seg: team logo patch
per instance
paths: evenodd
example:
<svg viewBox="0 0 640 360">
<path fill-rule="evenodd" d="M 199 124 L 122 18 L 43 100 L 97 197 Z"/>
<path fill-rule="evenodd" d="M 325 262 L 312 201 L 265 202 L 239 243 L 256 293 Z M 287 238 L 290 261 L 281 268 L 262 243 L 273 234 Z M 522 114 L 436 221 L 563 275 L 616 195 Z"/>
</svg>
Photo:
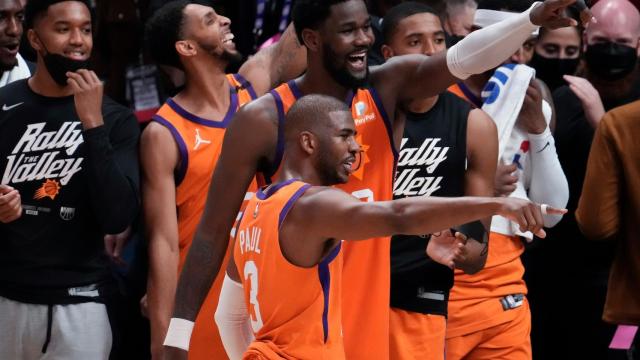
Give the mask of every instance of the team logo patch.
<svg viewBox="0 0 640 360">
<path fill-rule="evenodd" d="M 35 191 L 34 198 L 36 200 L 40 200 L 48 196 L 53 201 L 58 194 L 61 187 L 57 180 L 53 180 L 47 179 L 39 189 Z"/>
<path fill-rule="evenodd" d="M 354 106 L 355 111 L 357 116 L 362 116 L 366 113 L 367 109 L 367 106 L 365 102 L 359 101 Z"/>
<path fill-rule="evenodd" d="M 75 208 L 65 207 L 61 207 L 60 210 L 60 216 L 63 220 L 68 221 L 72 220 L 74 218 L 75 214 Z"/>
<path fill-rule="evenodd" d="M 367 154 L 367 152 L 370 147 L 371 146 L 363 144 L 363 138 L 361 134 L 356 136 L 356 140 L 361 147 L 361 151 L 356 155 L 356 161 L 353 166 L 354 171 L 353 171 L 352 175 L 358 179 L 362 181 L 364 176 L 365 165 L 371 161 Z"/>
</svg>

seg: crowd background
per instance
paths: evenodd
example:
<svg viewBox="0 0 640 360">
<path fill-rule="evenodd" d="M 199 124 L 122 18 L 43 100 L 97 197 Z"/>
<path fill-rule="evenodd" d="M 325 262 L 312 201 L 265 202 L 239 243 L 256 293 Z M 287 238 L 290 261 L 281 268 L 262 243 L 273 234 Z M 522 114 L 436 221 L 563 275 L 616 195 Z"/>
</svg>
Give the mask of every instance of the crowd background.
<svg viewBox="0 0 640 360">
<path fill-rule="evenodd" d="M 640 95 L 636 65 L 625 79 L 625 87 L 615 92 L 597 80 L 607 76 L 607 70 L 592 67 L 611 65 L 585 59 L 584 28 L 570 28 L 553 31 L 541 31 L 538 37 L 524 44 L 520 52 L 514 55 L 512 61 L 530 64 L 551 89 L 555 101 L 557 122 L 555 134 L 559 158 L 569 182 L 570 191 L 569 214 L 554 228 L 550 230 L 548 238 L 530 243 L 523 256 L 532 314 L 532 332 L 534 359 L 573 358 L 593 359 L 624 358 L 622 354 L 605 351 L 616 327 L 605 323 L 602 319 L 610 267 L 613 260 L 616 242 L 589 242 L 579 229 L 575 216 L 582 188 L 589 151 L 595 128 L 604 112 L 639 99 Z M 182 82 L 178 69 L 156 68 L 144 47 L 144 22 L 168 0 L 93 0 L 92 4 L 95 17 L 94 50 L 91 61 L 96 72 L 105 83 L 105 92 L 116 101 L 133 109 L 142 127 L 166 99 L 179 90 Z M 119 279 L 122 296 L 120 323 L 115 325 L 123 346 L 111 358 L 149 358 L 149 338 L 148 323 L 141 313 L 139 301 L 145 293 L 147 264 L 142 226 L 137 225 L 123 252 L 123 262 L 113 264 L 112 269 Z M 238 49 L 246 58 L 283 30 L 282 21 L 288 22 L 288 7 L 296 0 L 232 0 L 202 1 L 197 2 L 216 5 L 216 9 L 232 19 L 231 26 Z M 447 34 L 447 43 L 453 43 L 473 30 L 473 14 L 478 5 L 474 0 L 421 0 L 440 12 Z M 379 19 L 401 0 L 369 0 L 368 4 L 379 34 Z M 27 60 L 35 60 L 27 42 L 23 41 L 19 53 Z M 371 65 L 383 59 L 375 47 L 370 58 Z M 265 13 L 259 14 L 257 10 L 257 1 L 265 4 Z M 228 70 L 233 73 L 242 62 L 238 62 Z M 564 78 L 563 75 L 577 75 L 580 79 Z M 640 8 L 640 0 L 632 0 L 635 6 Z M 637 36 L 630 46 L 637 48 Z"/>
</svg>

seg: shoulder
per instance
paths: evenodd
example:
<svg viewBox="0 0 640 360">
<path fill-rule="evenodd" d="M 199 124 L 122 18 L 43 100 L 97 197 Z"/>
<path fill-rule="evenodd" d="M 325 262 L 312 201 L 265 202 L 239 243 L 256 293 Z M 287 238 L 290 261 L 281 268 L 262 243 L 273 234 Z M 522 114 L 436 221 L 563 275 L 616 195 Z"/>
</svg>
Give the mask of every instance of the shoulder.
<svg viewBox="0 0 640 360">
<path fill-rule="evenodd" d="M 266 125 L 273 124 L 277 125 L 278 121 L 278 113 L 274 96 L 269 93 L 261 96 L 257 99 L 245 105 L 239 110 L 234 118 L 234 123 L 241 123 L 240 125 L 248 124 L 259 125 L 259 124 Z"/>
<path fill-rule="evenodd" d="M 122 120 L 136 120 L 135 116 L 132 110 L 116 102 L 112 99 L 105 95 L 103 98 L 102 110 L 103 116 L 105 123 L 110 122 Z"/>
<path fill-rule="evenodd" d="M 613 109 L 606 113 L 599 126 L 605 129 L 612 131 L 624 132 L 625 131 L 635 132 L 640 126 L 640 100 Z"/>
<path fill-rule="evenodd" d="M 29 90 L 27 81 L 29 79 L 23 79 L 11 83 L 5 86 L 0 88 L 0 102 L 4 103 L 7 102 L 18 101 L 18 102 L 33 96 L 33 93 Z"/>
</svg>

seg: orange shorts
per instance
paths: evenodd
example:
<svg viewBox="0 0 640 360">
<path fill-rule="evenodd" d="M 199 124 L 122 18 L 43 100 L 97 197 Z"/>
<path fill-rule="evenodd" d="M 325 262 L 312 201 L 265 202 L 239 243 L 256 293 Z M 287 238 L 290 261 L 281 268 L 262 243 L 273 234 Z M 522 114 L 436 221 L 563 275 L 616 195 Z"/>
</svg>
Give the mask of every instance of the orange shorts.
<svg viewBox="0 0 640 360">
<path fill-rule="evenodd" d="M 390 360 L 444 360 L 445 350 L 446 318 L 441 315 L 434 315 L 417 313 L 394 308 L 391 308 L 390 315 Z"/>
<path fill-rule="evenodd" d="M 457 360 L 461 359 L 470 360 L 531 360 L 532 356 L 530 336 L 531 328 L 531 316 L 528 302 L 525 300 L 522 306 L 511 310 L 505 310 L 511 312 L 515 312 L 515 317 L 510 321 L 481 330 L 464 335 L 451 337 L 446 339 L 446 360 Z"/>
</svg>

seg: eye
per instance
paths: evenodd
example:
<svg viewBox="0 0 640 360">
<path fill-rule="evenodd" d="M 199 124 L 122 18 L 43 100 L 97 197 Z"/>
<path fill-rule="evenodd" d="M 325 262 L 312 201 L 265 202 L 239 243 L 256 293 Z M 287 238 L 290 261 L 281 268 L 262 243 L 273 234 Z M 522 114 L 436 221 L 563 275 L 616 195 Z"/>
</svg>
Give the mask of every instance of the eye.
<svg viewBox="0 0 640 360">
<path fill-rule="evenodd" d="M 87 35 L 92 33 L 92 29 L 89 27 L 85 28 L 83 28 L 82 31 L 84 34 L 88 34 Z"/>
<path fill-rule="evenodd" d="M 444 43 L 445 41 L 445 39 L 443 38 L 438 38 L 434 40 L 435 44 L 439 45 Z"/>
<path fill-rule="evenodd" d="M 346 28 L 348 29 L 343 29 L 343 30 L 339 32 L 346 35 L 352 34 L 350 33 L 353 33 L 354 29 L 352 28 Z"/>
<path fill-rule="evenodd" d="M 70 30 L 66 27 L 60 27 L 62 28 L 58 28 L 57 27 L 56 32 L 61 33 L 65 33 L 69 31 Z"/>
</svg>

